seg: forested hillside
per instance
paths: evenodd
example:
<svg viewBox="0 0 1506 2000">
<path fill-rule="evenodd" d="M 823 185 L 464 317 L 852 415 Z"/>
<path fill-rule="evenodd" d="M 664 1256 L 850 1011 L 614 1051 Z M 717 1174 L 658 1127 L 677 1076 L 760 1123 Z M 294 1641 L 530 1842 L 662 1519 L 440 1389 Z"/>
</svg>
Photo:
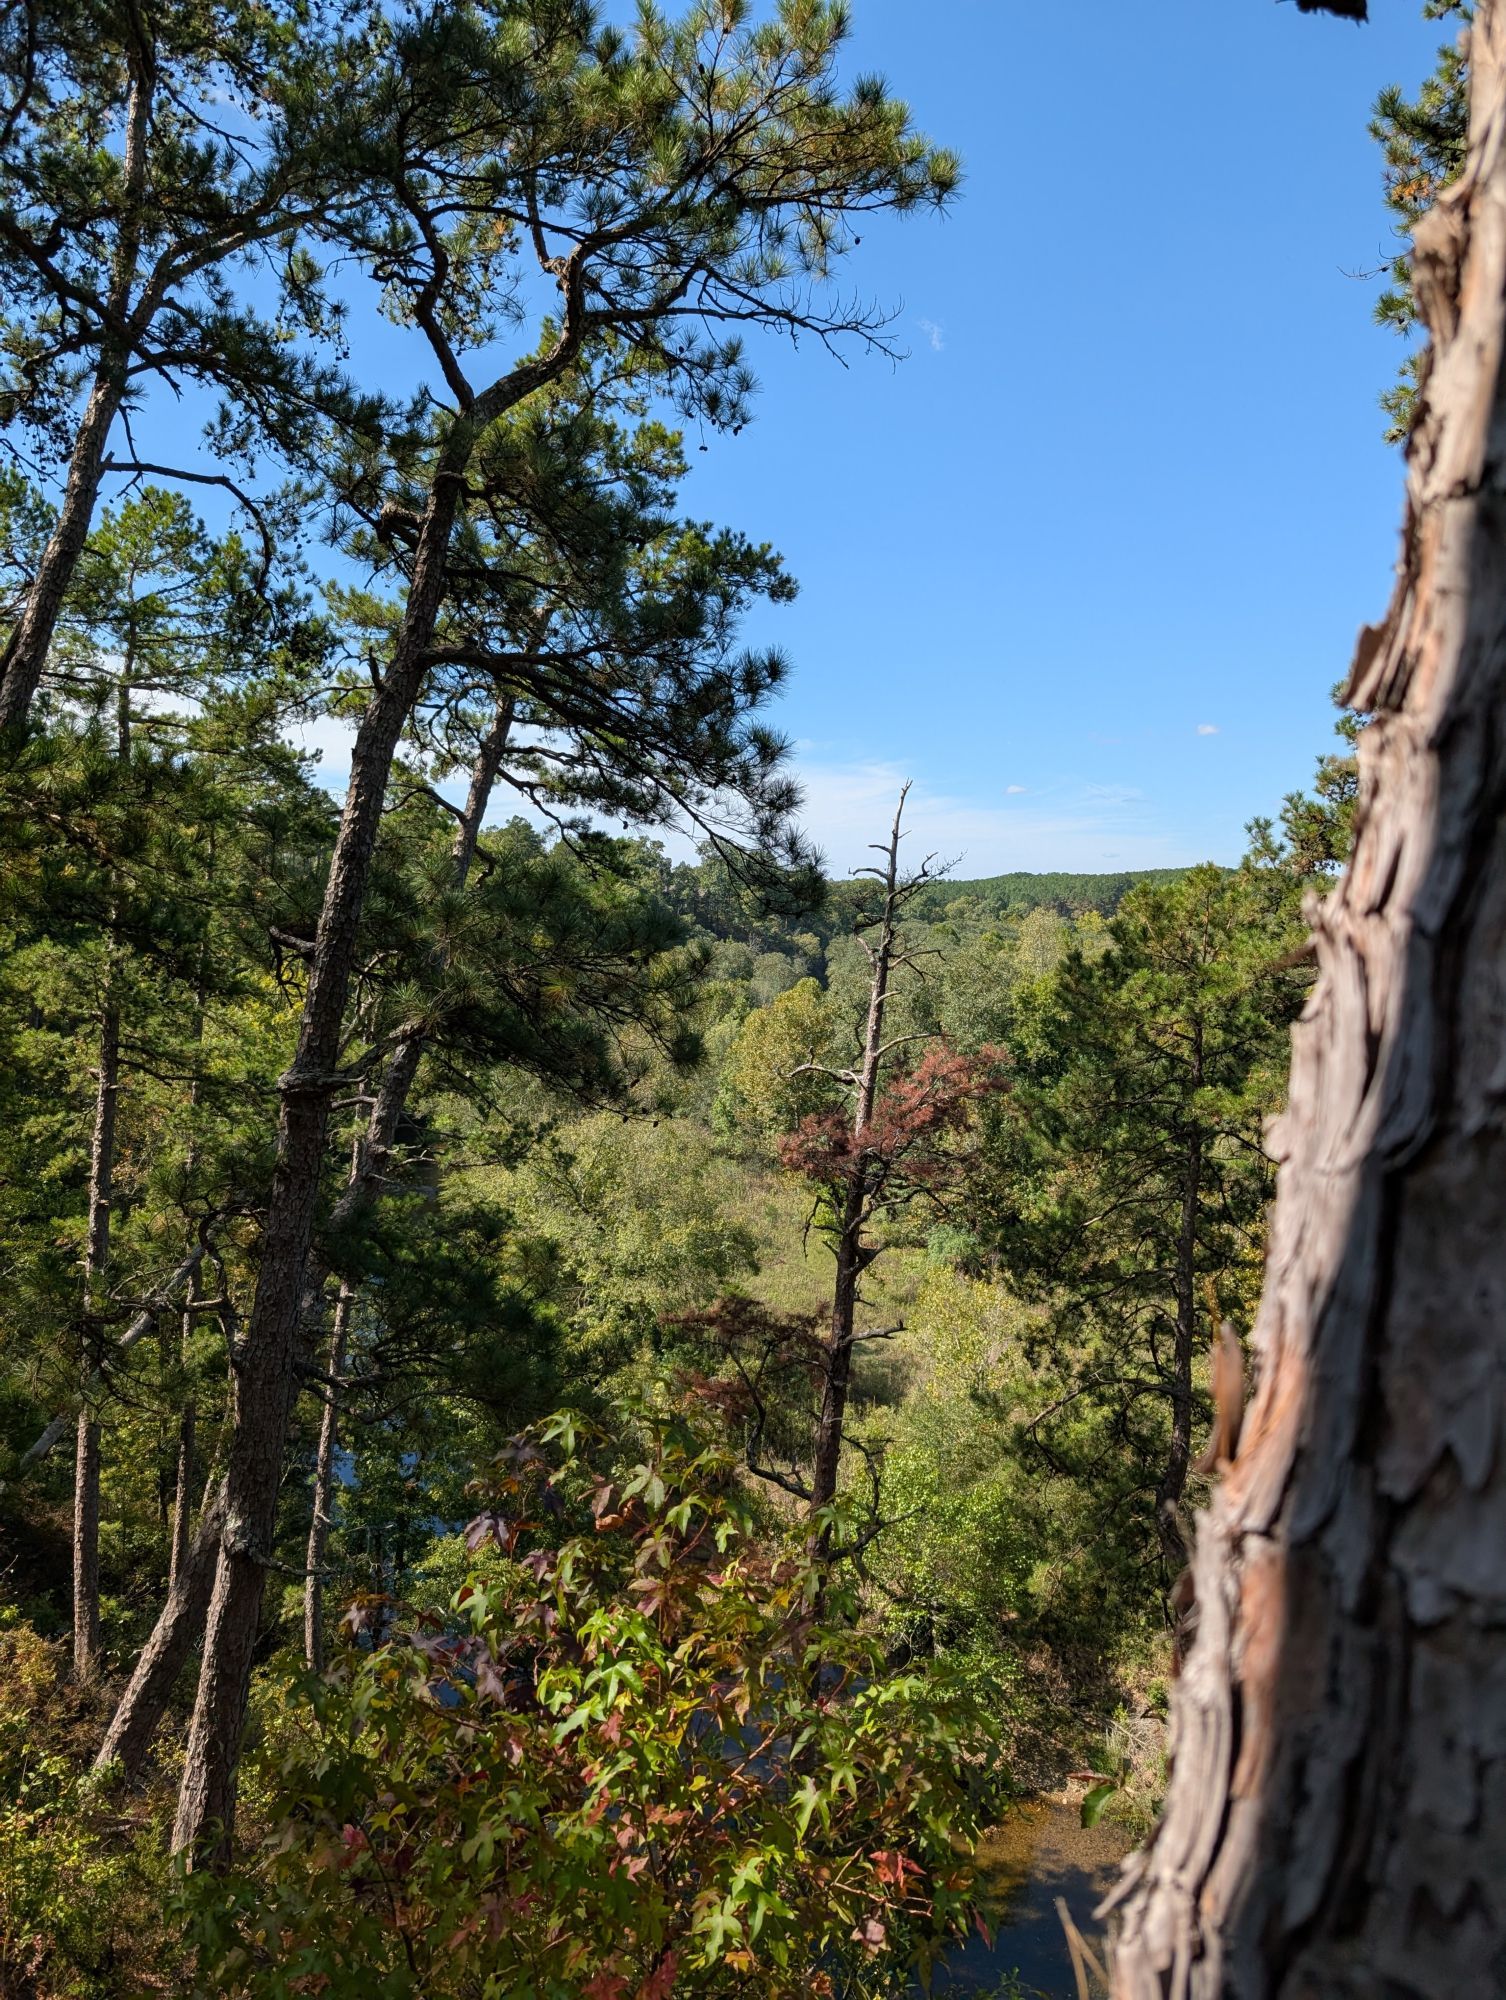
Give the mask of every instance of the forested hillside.
<svg viewBox="0 0 1506 2000">
<path fill-rule="evenodd" d="M 908 785 L 871 829 L 871 867 L 833 878 L 812 840 L 779 710 L 791 664 L 759 635 L 797 587 L 774 543 L 698 515 L 692 456 L 751 421 L 756 338 L 789 340 L 800 367 L 890 353 L 885 314 L 852 289 L 865 231 L 949 209 L 961 168 L 888 87 L 849 63 L 847 9 L 806 0 L 599 11 L 580 0 L 460 0 L 349 11 L 285 0 L 23 0 L 0 30 L 0 1604 L 0 1996 L 620 2000 L 963 1991 L 971 1938 L 1001 1995 L 1018 1996 L 987 1841 L 1037 1795 L 1133 1843 L 1153 1829 L 1168 1777 L 1168 1712 L 1229 1628 L 1193 1523 L 1239 1452 L 1295 1023 L 1327 1019 L 1312 933 L 1366 824 L 1362 770 L 1391 685 L 1349 691 L 1336 746 L 1293 744 L 1289 796 L 1250 799 L 1245 852 L 1152 871 L 961 876 L 925 846 Z M 1392 205 L 1410 228 L 1463 165 L 1459 51 L 1419 100 L 1381 99 Z M 1403 426 L 1423 408 L 1415 369 L 1386 405 Z M 349 749 L 342 791 L 303 744 Z M 1409 271 L 1382 310 L 1411 326 Z"/>
</svg>

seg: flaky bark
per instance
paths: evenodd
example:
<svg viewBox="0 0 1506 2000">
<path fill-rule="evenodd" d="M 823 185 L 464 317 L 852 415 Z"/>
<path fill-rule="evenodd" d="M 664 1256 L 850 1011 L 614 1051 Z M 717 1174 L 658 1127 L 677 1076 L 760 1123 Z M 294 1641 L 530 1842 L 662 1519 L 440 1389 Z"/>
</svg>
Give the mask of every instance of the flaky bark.
<svg viewBox="0 0 1506 2000">
<path fill-rule="evenodd" d="M 1386 624 L 1362 635 L 1348 699 L 1376 717 L 1360 740 L 1361 791 L 1353 857 L 1339 888 L 1312 912 L 1321 976 L 1295 1038 L 1290 1104 L 1275 1137 L 1280 1170 L 1264 1296 L 1255 1332 L 1259 1387 L 1236 1458 L 1199 1524 L 1194 1562 L 1198 1629 L 1172 1708 L 1174 1764 L 1162 1825 L 1127 1882 L 1114 1961 L 1119 2000 L 1409 1996 L 1485 2000 L 1506 1983 L 1506 992 L 1506 3 L 1481 0 L 1472 29 L 1470 151 L 1465 173 L 1417 229 L 1414 280 L 1435 343 L 1410 460 L 1404 559 Z"/>
</svg>

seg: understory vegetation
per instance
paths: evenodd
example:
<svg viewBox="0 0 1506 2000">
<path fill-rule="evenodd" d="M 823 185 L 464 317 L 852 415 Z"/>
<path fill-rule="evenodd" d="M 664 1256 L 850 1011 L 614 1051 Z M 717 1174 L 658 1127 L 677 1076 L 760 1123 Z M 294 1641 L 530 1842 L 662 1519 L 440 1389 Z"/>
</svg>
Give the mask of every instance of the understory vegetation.
<svg viewBox="0 0 1506 2000">
<path fill-rule="evenodd" d="M 421 1071 L 367 1226 L 340 1245 L 320 1346 L 309 1340 L 258 1641 L 234 1874 L 191 1878 L 181 1902 L 163 1852 L 194 1669 L 176 1674 L 154 1744 L 132 1771 L 88 1772 L 121 1695 L 224 1456 L 227 1362 L 255 1235 L 224 1193 L 256 1152 L 254 1063 L 271 1088 L 293 1003 L 251 971 L 180 1085 L 147 1069 L 148 1034 L 166 1051 L 172 991 L 159 975 L 120 1100 L 110 1336 L 200 1241 L 211 1276 L 161 1304 L 149 1336 L 96 1364 L 102 1479 L 97 1665 L 70 1671 L 72 1471 L 66 1447 L 17 1475 L 18 1462 L 73 1392 L 69 1292 L 84 1212 L 93 1094 L 51 1084 L 57 1044 L 98 1031 L 82 954 L 66 987 L 51 950 L 12 953 L 12 1157 L 56 1134 L 41 1185 L 7 1175 L 12 1210 L 53 1245 L 54 1330 L 36 1339 L 38 1297 L 7 1313 L 9 1827 L 0 1878 L 8 1966 L 42 1993 L 181 1990 L 194 1965 L 210 1992 L 548 1992 L 790 1991 L 879 1991 L 969 1926 L 964 1841 L 1017 1794 L 1092 1769 L 1129 1832 L 1155 1807 L 1179 1535 L 1209 1427 L 1208 1345 L 1218 1320 L 1247 1324 L 1269 1176 L 1262 1120 L 1280 1104 L 1284 1031 L 1302 995 L 1300 872 L 1288 854 L 1129 886 L 1049 881 L 1032 908 L 963 882 L 902 926 L 892 993 L 889 1150 L 900 1153 L 917 1076 L 988 1053 L 992 1082 L 926 1135 L 927 1163 L 867 1228 L 837 1497 L 810 1529 L 809 1475 L 832 1317 L 832 1165 L 808 1140 L 838 1122 L 874 976 L 851 928 L 858 884 L 782 918 L 716 859 L 676 865 L 643 841 L 579 856 L 516 822 L 482 835 L 482 852 L 548 882 L 560 934 L 589 911 L 593 953 L 610 947 L 608 918 L 642 934 L 636 1017 L 578 1047 L 622 1064 L 611 1105 L 507 1061 Z M 418 802 L 414 857 L 445 841 L 447 815 Z M 552 936 L 548 976 L 584 991 Z M 329 1518 L 311 1578 L 308 1524 L 316 1506 Z"/>
</svg>

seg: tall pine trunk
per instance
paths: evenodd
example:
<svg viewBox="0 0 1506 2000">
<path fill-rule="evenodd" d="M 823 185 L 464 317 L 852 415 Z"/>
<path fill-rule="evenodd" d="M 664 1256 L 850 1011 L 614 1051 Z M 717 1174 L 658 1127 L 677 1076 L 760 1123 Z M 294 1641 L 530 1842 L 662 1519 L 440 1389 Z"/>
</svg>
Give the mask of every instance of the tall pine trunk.
<svg viewBox="0 0 1506 2000">
<path fill-rule="evenodd" d="M 334 1467 L 337 1446 L 341 1375 L 345 1360 L 354 1293 L 343 1283 L 338 1296 L 330 1345 L 325 1400 L 316 1455 L 310 1528 L 306 1559 L 304 1639 L 306 1663 L 313 1671 L 323 1671 L 325 1652 L 323 1618 L 323 1569 L 332 1519 Z M 420 1032 L 404 1034 L 387 1065 L 334 1222 L 347 1229 L 359 1208 L 376 1199 L 382 1171 L 419 1066 L 427 1038 Z M 459 815 L 451 851 L 453 888 L 459 893 L 465 886 L 511 729 L 514 705 L 511 693 L 503 693 L 473 761 L 465 806 Z M 443 973 L 448 953 L 439 952 L 438 970 Z M 316 1282 L 322 1293 L 322 1272 Z"/>
<path fill-rule="evenodd" d="M 1506 0 L 1480 0 L 1472 29 L 1470 148 L 1465 174 L 1418 227 L 1413 274 L 1434 347 L 1409 460 L 1407 524 L 1399 579 L 1386 624 L 1363 634 L 1347 699 L 1376 718 L 1360 739 L 1361 788 L 1353 856 L 1338 889 L 1312 912 L 1321 977 L 1295 1036 L 1290 1101 L 1274 1144 L 1280 1168 L 1265 1288 L 1255 1333 L 1258 1391 L 1235 1459 L 1198 1527 L 1194 1567 L 1198 1628 L 1172 1706 L 1173 1767 L 1163 1821 L 1124 1889 L 1114 1972 L 1118 2000 L 1497 1995 L 1506 1974 L 1506 848 Z"/>
<path fill-rule="evenodd" d="M 254 1303 L 236 1362 L 225 1488 L 225 1520 L 173 1837 L 175 1851 L 224 1856 L 233 1824 L 236 1771 L 266 1564 L 271 1555 L 282 1462 L 292 1405 L 304 1279 L 360 915 L 374 853 L 390 769 L 404 723 L 418 694 L 446 586 L 446 555 L 475 429 L 462 419 L 454 425 L 420 527 L 405 615 L 391 662 L 358 730 L 349 786 L 317 933 L 295 1060 L 281 1081 L 278 1150 Z M 422 1049 L 419 1038 L 408 1037 L 389 1063 L 386 1095 L 394 1106 L 405 1096 Z"/>
<path fill-rule="evenodd" d="M 82 1397 L 77 1422 L 72 1538 L 73 1574 L 73 1669 L 80 1680 L 94 1679 L 100 1664 L 99 1554 L 101 1447 L 95 1388 L 100 1360 L 99 1333 L 103 1283 L 109 1258 L 114 1173 L 116 1116 L 119 1085 L 120 1020 L 111 967 L 107 968 L 97 1049 L 95 1105 L 91 1143 L 83 1301 L 83 1325 L 79 1356 Z"/>
<path fill-rule="evenodd" d="M 124 209 L 112 264 L 103 320 L 111 329 L 101 346 L 85 408 L 73 445 L 60 508 L 18 618 L 0 654 L 0 737 L 23 728 L 46 665 L 62 609 L 89 535 L 104 468 L 108 440 L 125 395 L 136 329 L 147 324 L 160 301 L 163 273 L 151 279 L 131 316 L 131 293 L 138 276 L 142 240 L 141 213 L 156 85 L 155 63 L 142 26 L 143 41 L 131 55 L 122 182 Z"/>
<path fill-rule="evenodd" d="M 323 1614 L 323 1571 L 332 1519 L 341 1375 L 345 1362 L 354 1293 L 348 1283 L 340 1285 L 328 1355 L 327 1378 L 314 1473 L 310 1527 L 306 1556 L 304 1642 L 306 1663 L 312 1672 L 322 1672 L 325 1661 Z"/>
<path fill-rule="evenodd" d="M 235 1781 L 265 1569 L 271 1558 L 279 1486 L 293 1397 L 305 1265 L 321 1176 L 330 1101 L 336 1085 L 344 1010 L 390 771 L 402 730 L 427 675 L 430 648 L 446 596 L 448 549 L 472 452 L 487 426 L 563 375 L 578 354 L 586 325 L 581 263 L 573 254 L 563 274 L 564 316 L 551 350 L 498 378 L 452 421 L 435 465 L 419 523 L 405 607 L 388 665 L 357 732 L 348 787 L 316 935 L 294 1061 L 279 1082 L 280 1108 L 272 1189 L 264 1220 L 257 1291 L 236 1360 L 225 1487 L 225 1518 L 173 1835 L 174 1851 L 225 1858 L 233 1828 Z"/>
<path fill-rule="evenodd" d="M 225 1495 L 218 1489 L 206 1496 L 200 1529 L 174 1564 L 167 1598 L 125 1690 L 94 1763 L 97 1771 L 115 1763 L 129 1780 L 138 1775 L 167 1708 L 176 1679 L 203 1635 L 217 1566 Z M 348 1232 L 367 1203 L 376 1198 L 393 1139 L 426 1042 L 422 1033 L 405 1034 L 386 1065 L 345 1187 L 329 1218 L 331 1234 Z M 452 848 L 453 880 L 457 891 L 465 886 L 505 750 L 513 717 L 513 697 L 504 693 L 472 765 L 466 805 L 459 818 Z M 298 1327 L 318 1325 L 328 1270 L 310 1256 L 303 1277 Z"/>
</svg>

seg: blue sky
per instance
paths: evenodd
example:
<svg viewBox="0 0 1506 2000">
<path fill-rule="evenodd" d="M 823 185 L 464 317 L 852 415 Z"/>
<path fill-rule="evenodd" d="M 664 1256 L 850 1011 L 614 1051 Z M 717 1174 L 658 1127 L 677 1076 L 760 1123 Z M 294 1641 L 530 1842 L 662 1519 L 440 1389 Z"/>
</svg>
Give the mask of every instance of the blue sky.
<svg viewBox="0 0 1506 2000">
<path fill-rule="evenodd" d="M 1380 86 L 1423 77 L 1445 29 L 1422 21 L 1417 0 L 1374 0 L 1366 29 L 1263 0 L 1083 0 L 1070 10 L 1036 0 L 855 0 L 852 67 L 882 70 L 928 131 L 963 154 L 967 185 L 950 216 L 873 226 L 850 266 L 864 292 L 895 307 L 904 365 L 761 345 L 754 356 L 763 388 L 756 424 L 693 455 L 688 508 L 773 539 L 801 582 L 801 598 L 755 628 L 790 651 L 796 670 L 777 720 L 797 742 L 811 829 L 840 873 L 859 860 L 903 776 L 913 778 L 916 841 L 962 857 L 960 871 L 1146 866 L 1239 856 L 1245 822 L 1306 779 L 1332 728 L 1328 689 L 1345 673 L 1356 628 L 1384 608 L 1399 525 L 1402 461 L 1382 440 L 1377 400 L 1402 355 L 1398 340 L 1369 322 L 1378 283 L 1356 280 L 1393 252 L 1367 113 Z"/>
<path fill-rule="evenodd" d="M 809 829 L 837 874 L 862 862 L 908 777 L 915 844 L 956 858 L 961 876 L 1011 869 L 1120 869 L 1239 857 L 1249 817 L 1272 811 L 1331 742 L 1330 687 L 1345 674 L 1356 629 L 1385 606 L 1400 515 L 1402 460 L 1382 442 L 1378 395 L 1394 379 L 1402 344 L 1370 322 L 1379 268 L 1394 250 L 1368 111 L 1384 83 L 1418 85 L 1445 29 L 1421 20 L 1420 0 L 1373 0 L 1367 28 L 1263 0 L 1033 0 L 854 0 L 848 71 L 882 71 L 933 137 L 961 152 L 967 181 L 949 215 L 871 221 L 842 281 L 891 311 L 904 362 L 755 339 L 751 355 L 762 385 L 754 422 L 738 436 L 692 438 L 685 510 L 774 542 L 802 586 L 795 605 L 761 611 L 746 636 L 787 650 L 796 671 L 772 719 L 795 743 Z M 393 389 L 412 384 L 414 336 L 371 322 L 368 295 L 360 313 L 358 372 Z M 344 789 L 347 732 L 316 725 L 325 783 Z M 154 404 L 170 431 L 192 432 L 202 410 Z"/>
</svg>

